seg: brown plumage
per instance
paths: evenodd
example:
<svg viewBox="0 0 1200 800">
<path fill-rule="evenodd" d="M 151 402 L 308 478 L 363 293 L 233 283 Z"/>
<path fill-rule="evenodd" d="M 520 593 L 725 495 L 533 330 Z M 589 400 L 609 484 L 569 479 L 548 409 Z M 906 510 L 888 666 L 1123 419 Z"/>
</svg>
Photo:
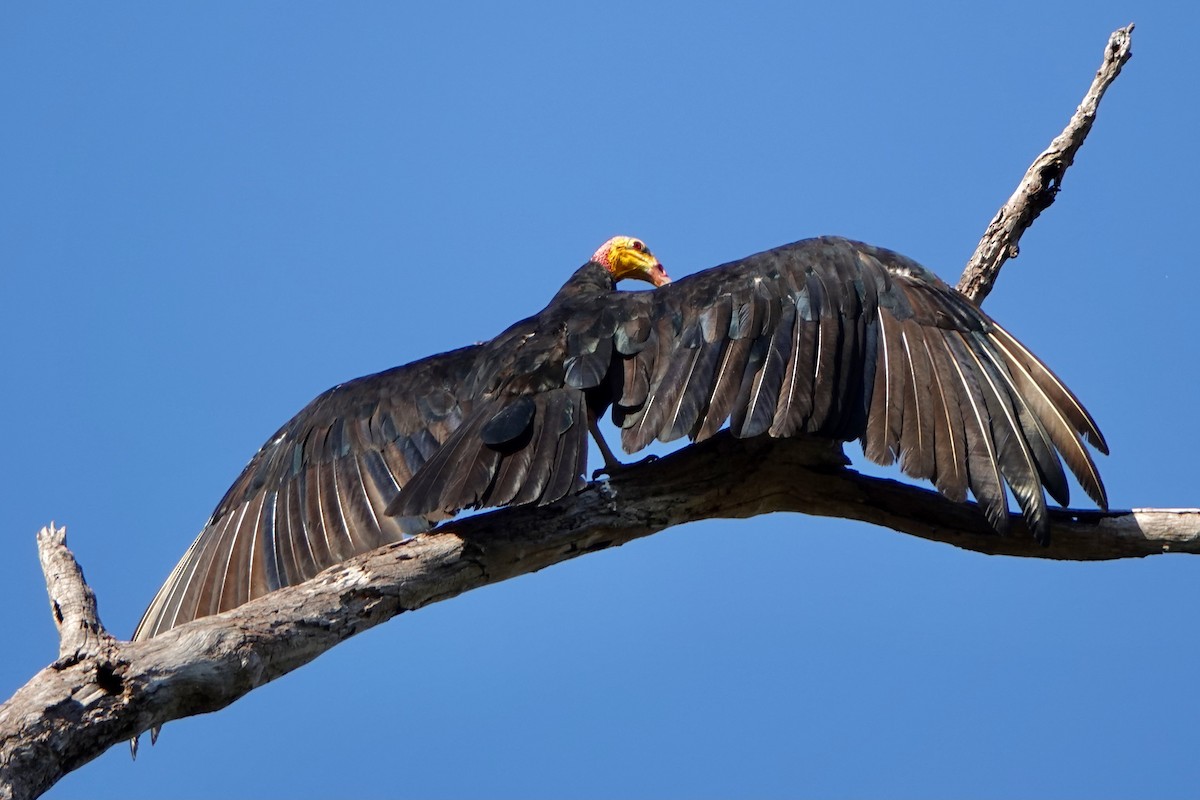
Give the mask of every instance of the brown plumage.
<svg viewBox="0 0 1200 800">
<path fill-rule="evenodd" d="M 918 264 L 894 252 L 839 238 L 810 239 L 708 270 L 669 285 L 660 265 L 639 241 L 617 236 L 572 276 L 544 310 L 485 342 L 339 385 L 317 398 L 275 434 L 252 459 L 155 598 L 134 635 L 140 639 L 311 577 L 332 564 L 420 530 L 465 508 L 559 501 L 582 484 L 590 419 L 610 409 L 629 453 L 657 440 L 706 439 L 728 423 L 735 436 L 817 435 L 847 441 L 860 438 L 867 457 L 933 483 L 946 496 L 962 502 L 970 491 L 997 532 L 1008 529 L 1007 485 L 1035 536 L 1046 539 L 1048 520 L 1043 489 L 1064 506 L 1069 496 L 1060 456 L 1095 503 L 1106 508 L 1105 491 L 1083 440 L 1106 453 L 1104 438 L 1082 405 L 1044 364 L 970 302 Z M 662 288 L 644 292 L 615 292 L 615 282 L 625 276 L 649 280 Z"/>
</svg>

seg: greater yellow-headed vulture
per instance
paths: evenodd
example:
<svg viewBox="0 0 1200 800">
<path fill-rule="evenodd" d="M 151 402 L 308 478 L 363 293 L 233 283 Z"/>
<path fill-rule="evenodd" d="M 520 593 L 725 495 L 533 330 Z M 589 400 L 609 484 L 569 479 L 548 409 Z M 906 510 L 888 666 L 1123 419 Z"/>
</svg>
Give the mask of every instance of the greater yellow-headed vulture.
<svg viewBox="0 0 1200 800">
<path fill-rule="evenodd" d="M 484 342 L 345 383 L 323 393 L 271 437 L 244 469 L 157 595 L 134 633 L 139 640 L 311 577 L 326 567 L 423 529 L 466 508 L 556 502 L 581 486 L 590 425 L 610 407 L 627 452 L 636 452 L 655 440 L 706 439 L 727 424 L 735 437 L 815 435 L 841 441 L 860 439 L 867 457 L 933 483 L 948 498 L 965 502 L 969 489 L 998 533 L 1008 528 L 1007 484 L 1033 534 L 1045 540 L 1049 524 L 1043 490 L 1064 506 L 1069 498 L 1061 457 L 1096 504 L 1107 507 L 1103 485 L 1083 440 L 1106 453 L 1104 438 L 1083 405 L 1039 359 L 968 300 L 919 264 L 894 252 L 841 238 L 825 237 L 797 242 L 670 282 L 656 257 L 637 239 L 615 236 L 570 277 L 544 310 Z M 628 277 L 654 283 L 654 291 L 616 292 L 615 283 Z"/>
</svg>

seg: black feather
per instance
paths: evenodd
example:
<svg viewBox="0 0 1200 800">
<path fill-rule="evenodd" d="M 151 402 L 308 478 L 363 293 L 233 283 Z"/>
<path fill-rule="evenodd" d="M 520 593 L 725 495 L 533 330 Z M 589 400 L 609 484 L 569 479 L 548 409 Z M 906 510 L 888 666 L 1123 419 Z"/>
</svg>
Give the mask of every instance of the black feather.
<svg viewBox="0 0 1200 800">
<path fill-rule="evenodd" d="M 577 392 L 563 390 L 546 393 L 543 399 L 537 417 L 540 422 L 528 449 L 530 453 L 530 462 L 525 481 L 510 502 L 520 504 L 536 502 L 542 498 L 557 460 L 558 443 L 563 433 L 573 422 L 573 415 L 569 408 L 576 398 Z"/>
<path fill-rule="evenodd" d="M 966 469 L 965 440 L 964 428 L 960 412 L 957 373 L 947 360 L 947 351 L 937 342 L 928 337 L 921 342 L 931 367 L 930 399 L 933 403 L 933 427 L 935 462 L 934 484 L 945 496 L 960 503 L 966 499 L 968 484 Z"/>
<path fill-rule="evenodd" d="M 802 289 L 795 291 L 791 296 L 795 311 L 791 346 L 770 435 L 780 437 L 793 435 L 804 430 L 806 421 L 812 415 L 814 368 L 818 362 L 817 345 L 819 333 L 819 322 L 814 314 L 806 284 Z"/>
<path fill-rule="evenodd" d="M 555 462 L 545 489 L 538 502 L 542 504 L 552 503 L 581 487 L 581 477 L 586 468 L 587 424 L 584 396 L 581 392 L 575 392 L 568 396 L 569 402 L 563 404 L 559 422 L 558 447 Z"/>
<path fill-rule="evenodd" d="M 498 448 L 514 441 L 527 434 L 535 412 L 535 401 L 529 396 L 519 396 L 512 399 L 497 413 L 483 425 L 479 433 L 480 439 L 484 444 Z"/>
<path fill-rule="evenodd" d="M 993 528 L 1002 534 L 1007 532 L 1009 524 L 1006 498 L 995 445 L 992 438 L 987 406 L 982 394 L 977 375 L 970 367 L 971 358 L 959 335 L 953 334 L 941 339 L 942 345 L 947 349 L 958 381 L 957 387 L 960 413 L 964 424 L 968 484 Z"/>
</svg>

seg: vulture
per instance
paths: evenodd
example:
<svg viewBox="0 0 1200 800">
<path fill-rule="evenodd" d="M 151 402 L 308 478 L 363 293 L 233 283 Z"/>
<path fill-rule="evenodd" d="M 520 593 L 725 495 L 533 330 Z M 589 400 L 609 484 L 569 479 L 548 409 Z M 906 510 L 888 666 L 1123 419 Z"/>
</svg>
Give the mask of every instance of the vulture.
<svg viewBox="0 0 1200 800">
<path fill-rule="evenodd" d="M 609 409 L 626 451 L 633 454 L 654 441 L 705 440 L 727 425 L 735 436 L 817 436 L 839 441 L 860 440 L 867 458 L 931 483 L 951 500 L 966 502 L 969 491 L 998 534 L 1010 524 L 1006 485 L 1034 536 L 1046 542 L 1049 526 L 1045 493 L 1065 507 L 1069 493 L 1063 461 L 1097 505 L 1107 508 L 1106 493 L 1085 442 L 1105 454 L 1108 447 L 1091 415 L 1049 368 L 987 314 L 920 264 L 893 251 L 842 238 L 820 237 L 786 245 L 671 282 L 659 261 L 639 238 L 611 238 L 567 280 L 545 308 L 492 339 L 344 383 L 320 395 L 275 433 L 250 460 L 153 600 L 133 636 L 142 640 L 194 619 L 227 610 L 273 590 L 307 580 L 331 565 L 420 531 L 465 509 L 557 502 L 582 486 L 590 430 L 610 465 L 613 459 L 595 423 Z M 652 291 L 614 291 L 623 278 L 650 282 Z"/>
</svg>

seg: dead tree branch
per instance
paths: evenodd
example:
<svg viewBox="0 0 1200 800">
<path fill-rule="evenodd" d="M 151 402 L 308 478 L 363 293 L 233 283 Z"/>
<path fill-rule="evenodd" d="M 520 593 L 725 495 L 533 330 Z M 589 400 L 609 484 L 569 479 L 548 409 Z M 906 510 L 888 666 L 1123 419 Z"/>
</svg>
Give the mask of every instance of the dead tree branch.
<svg viewBox="0 0 1200 800">
<path fill-rule="evenodd" d="M 82 571 L 65 543 L 66 528 L 58 528 L 52 523 L 38 533 L 37 540 L 40 560 L 45 579 L 53 617 L 60 634 L 59 662 L 65 662 L 81 654 L 94 652 L 113 641 L 113 637 L 104 629 L 98 617 L 97 604 L 94 592 L 84 579 Z"/>
<path fill-rule="evenodd" d="M 549 507 L 508 509 L 474 517 L 403 543 L 393 544 L 333 568 L 303 584 L 284 589 L 222 615 L 200 619 L 143 643 L 116 642 L 102 635 L 41 671 L 0 708 L 0 797 L 36 797 L 58 779 L 118 743 L 170 720 L 218 710 L 259 686 L 297 668 L 351 636 L 398 615 L 468 591 L 700 519 L 743 518 L 779 511 L 856 519 L 978 552 L 1043 558 L 1089 560 L 1136 557 L 1169 552 L 1200 553 L 1200 509 L 1056 513 L 1050 547 L 1041 547 L 1025 533 L 1017 516 L 1010 537 L 996 536 L 976 507 L 952 502 L 932 491 L 889 480 L 864 476 L 847 468 L 839 447 L 824 441 L 755 439 L 743 441 L 724 434 L 653 463 L 632 469 L 610 484 L 594 484 L 577 496 Z M 60 540 L 58 560 L 73 559 Z"/>
<path fill-rule="evenodd" d="M 1054 513 L 1050 547 L 1036 545 L 1017 516 L 1010 537 L 996 536 L 975 506 L 951 502 L 933 491 L 850 471 L 839 445 L 817 440 L 736 439 L 725 433 L 649 465 L 633 468 L 610 483 L 592 485 L 574 497 L 545 508 L 512 508 L 453 522 L 432 533 L 379 549 L 330 569 L 306 583 L 284 589 L 221 615 L 200 619 L 145 642 L 120 642 L 107 633 L 99 619 L 95 599 L 65 541 L 64 531 L 51 526 L 38 535 L 39 551 L 61 644 L 59 657 L 0 706 L 0 798 L 36 798 L 62 777 L 115 745 L 168 721 L 221 709 L 255 688 L 297 668 L 351 636 L 398 615 L 468 591 L 700 519 L 750 517 L 775 511 L 855 519 L 982 553 L 1057 559 L 1091 560 L 1136 557 L 1169 552 L 1200 553 L 1200 509 Z M 1050 202 L 1093 120 L 1099 98 L 1128 58 L 1131 25 L 1112 34 L 1101 71 L 1068 128 L 1032 166 L 1014 196 L 996 216 L 959 286 L 977 301 L 985 297 L 1005 259 L 1015 255 L 1018 237 Z"/>
<path fill-rule="evenodd" d="M 1082 101 L 1065 128 L 1033 162 L 1010 198 L 999 210 L 989 225 L 964 270 L 957 287 L 961 292 L 978 304 L 989 294 L 1005 260 L 1019 256 L 1019 239 L 1040 214 L 1054 202 L 1066 171 L 1072 164 L 1076 153 L 1091 130 L 1103 95 L 1131 56 L 1131 38 L 1134 27 L 1133 23 L 1112 33 L 1105 48 L 1103 61 Z"/>
</svg>

